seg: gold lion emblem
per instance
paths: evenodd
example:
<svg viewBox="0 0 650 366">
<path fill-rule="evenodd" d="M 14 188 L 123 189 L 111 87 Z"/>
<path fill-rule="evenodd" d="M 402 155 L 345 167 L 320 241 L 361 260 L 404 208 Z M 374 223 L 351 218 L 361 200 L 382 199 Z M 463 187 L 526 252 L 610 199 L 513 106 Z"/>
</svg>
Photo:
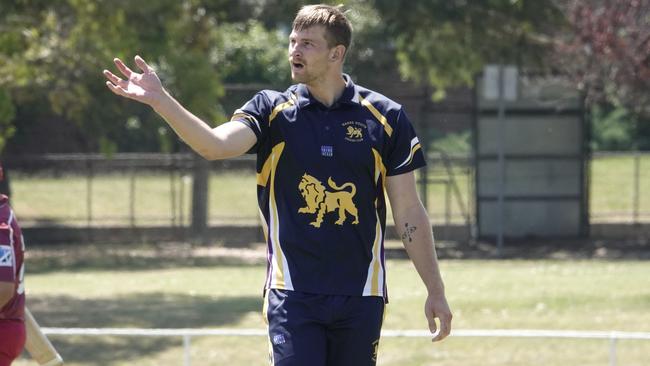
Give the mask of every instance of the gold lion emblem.
<svg viewBox="0 0 650 366">
<path fill-rule="evenodd" d="M 347 134 L 346 132 L 347 137 L 353 139 L 353 138 L 362 139 L 363 137 L 362 131 L 361 128 L 350 126 L 348 126 L 347 129 Z"/>
<path fill-rule="evenodd" d="M 328 181 L 329 186 L 333 191 L 328 191 L 324 185 L 316 178 L 308 174 L 304 174 L 298 186 L 300 193 L 305 201 L 306 206 L 298 209 L 298 213 L 312 214 L 317 213 L 316 220 L 309 224 L 315 227 L 320 228 L 325 213 L 338 211 L 338 219 L 335 223 L 342 226 L 347 217 L 346 212 L 354 216 L 354 220 L 351 224 L 359 224 L 358 211 L 353 202 L 353 198 L 356 192 L 356 186 L 350 182 L 345 183 L 339 187 L 329 176 Z M 351 191 L 347 191 L 348 187 Z"/>
</svg>

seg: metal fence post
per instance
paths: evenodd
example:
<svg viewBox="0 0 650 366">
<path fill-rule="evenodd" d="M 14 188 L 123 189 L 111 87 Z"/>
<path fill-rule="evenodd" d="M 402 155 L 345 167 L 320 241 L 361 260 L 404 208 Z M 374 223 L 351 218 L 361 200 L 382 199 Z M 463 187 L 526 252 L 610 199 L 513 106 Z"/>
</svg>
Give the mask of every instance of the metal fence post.
<svg viewBox="0 0 650 366">
<path fill-rule="evenodd" d="M 634 154 L 634 182 L 633 211 L 633 224 L 639 224 L 640 197 L 640 155 L 637 150 Z"/>
<path fill-rule="evenodd" d="M 93 220 L 92 209 L 93 181 L 93 165 L 91 160 L 87 156 L 86 160 L 87 170 L 86 194 L 87 198 L 86 203 L 86 214 L 87 228 L 91 228 Z"/>
<path fill-rule="evenodd" d="M 191 226 L 193 239 L 198 240 L 203 244 L 207 239 L 206 234 L 208 222 L 208 205 L 209 166 L 209 162 L 197 154 L 195 154 L 193 161 L 193 178 L 192 201 L 192 221 Z"/>
<path fill-rule="evenodd" d="M 176 196 L 175 168 L 173 162 L 172 162 L 169 169 L 170 194 L 171 220 L 171 226 L 175 228 L 177 225 L 177 209 L 176 205 L 177 201 Z"/>
<path fill-rule="evenodd" d="M 445 225 L 448 226 L 451 224 L 451 211 L 452 207 L 451 196 L 451 189 L 450 187 L 451 183 L 448 179 L 444 184 L 445 198 Z"/>
<path fill-rule="evenodd" d="M 609 362 L 610 366 L 616 366 L 617 362 L 617 348 L 616 350 L 617 344 L 617 338 L 613 335 L 610 336 Z"/>
<path fill-rule="evenodd" d="M 130 170 L 130 174 L 129 197 L 130 195 L 129 204 L 129 219 L 131 227 L 133 228 L 136 226 L 135 217 L 135 180 L 135 168 L 131 166 Z"/>
<path fill-rule="evenodd" d="M 428 195 L 428 186 L 430 182 L 429 179 L 429 174 L 427 166 L 425 164 L 420 170 L 419 174 L 420 192 L 419 191 L 421 201 L 425 209 L 425 210 L 429 210 Z"/>
<path fill-rule="evenodd" d="M 191 360 L 190 345 L 191 347 L 190 341 L 190 337 L 192 337 L 188 334 L 184 334 L 186 335 L 183 335 L 184 357 L 184 365 L 187 366 L 191 366 Z"/>
</svg>

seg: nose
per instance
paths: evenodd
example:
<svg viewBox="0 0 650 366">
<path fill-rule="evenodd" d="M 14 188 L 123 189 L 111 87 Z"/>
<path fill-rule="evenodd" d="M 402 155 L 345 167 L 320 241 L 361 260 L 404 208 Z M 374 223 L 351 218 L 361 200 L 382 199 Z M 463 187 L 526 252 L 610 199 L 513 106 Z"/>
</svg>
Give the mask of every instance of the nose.
<svg viewBox="0 0 650 366">
<path fill-rule="evenodd" d="M 301 55 L 301 51 L 299 48 L 297 43 L 293 44 L 290 43 L 289 46 L 289 55 L 295 57 L 300 57 Z"/>
</svg>

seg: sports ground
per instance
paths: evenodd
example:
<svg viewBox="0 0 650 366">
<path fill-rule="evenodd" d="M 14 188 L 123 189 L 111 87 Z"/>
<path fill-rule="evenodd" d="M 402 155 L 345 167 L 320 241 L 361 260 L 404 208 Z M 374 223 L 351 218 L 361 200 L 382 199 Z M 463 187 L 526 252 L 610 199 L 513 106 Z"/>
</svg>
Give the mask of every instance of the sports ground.
<svg viewBox="0 0 650 366">
<path fill-rule="evenodd" d="M 29 305 L 44 327 L 71 328 L 216 328 L 263 329 L 261 288 L 265 272 L 263 248 L 233 249 L 218 245 L 209 248 L 184 244 L 117 246 L 95 244 L 70 247 L 36 247 L 29 250 L 27 280 Z M 529 329 L 645 332 L 650 324 L 650 287 L 646 285 L 649 268 L 643 251 L 636 253 L 628 248 L 623 252 L 606 245 L 569 251 L 551 247 L 545 252 L 538 250 L 532 260 L 524 248 L 509 250 L 510 260 L 481 260 L 481 247 L 474 247 L 464 259 L 453 259 L 461 248 L 447 248 L 446 243 L 440 243 L 443 271 L 449 300 L 454 312 L 454 329 Z M 498 337 L 451 337 L 442 343 L 432 344 L 428 338 L 385 338 L 381 341 L 378 365 L 607 365 L 611 353 L 608 340 Z M 69 365 L 182 365 L 184 360 L 182 339 L 178 337 L 155 337 L 63 336 L 50 337 Z M 425 330 L 427 325 L 422 312 L 424 289 L 408 259 L 389 259 L 388 263 L 390 303 L 384 330 Z M 266 338 L 259 336 L 208 336 L 191 338 L 191 365 L 266 365 Z M 650 342 L 646 340 L 619 340 L 616 345 L 617 365 L 646 365 Z M 24 358 L 16 364 L 22 366 L 34 364 Z"/>
</svg>

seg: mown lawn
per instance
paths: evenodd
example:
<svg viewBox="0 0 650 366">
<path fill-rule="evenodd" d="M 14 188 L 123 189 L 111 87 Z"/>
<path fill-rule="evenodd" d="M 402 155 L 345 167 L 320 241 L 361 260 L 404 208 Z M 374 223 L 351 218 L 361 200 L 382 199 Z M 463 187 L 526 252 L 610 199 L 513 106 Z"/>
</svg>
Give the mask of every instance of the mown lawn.
<svg viewBox="0 0 650 366">
<path fill-rule="evenodd" d="M 69 248 L 57 248 L 33 252 L 28 259 L 27 274 L 28 304 L 44 326 L 63 327 L 229 328 L 263 328 L 261 287 L 265 273 L 263 253 L 252 251 L 243 258 L 205 255 L 189 246 L 167 249 L 147 247 L 109 248 L 99 246 L 76 251 L 71 256 Z M 454 312 L 454 329 L 537 329 L 650 331 L 650 288 L 647 284 L 650 267 L 642 261 L 467 260 L 463 261 L 442 261 L 448 296 Z M 426 338 L 383 338 L 380 346 L 379 365 L 604 365 L 608 363 L 609 341 L 589 340 L 487 338 L 452 338 L 434 345 Z M 52 340 L 70 365 L 181 365 L 183 359 L 181 339 L 175 338 L 102 337 L 53 336 Z M 388 260 L 390 299 L 384 329 L 427 329 L 422 313 L 424 290 L 411 263 L 405 260 Z M 192 365 L 263 365 L 267 362 L 265 337 L 198 337 L 192 339 Z M 645 365 L 650 351 L 650 341 L 618 341 L 618 365 Z M 22 359 L 17 365 L 24 366 L 34 364 Z"/>
</svg>

